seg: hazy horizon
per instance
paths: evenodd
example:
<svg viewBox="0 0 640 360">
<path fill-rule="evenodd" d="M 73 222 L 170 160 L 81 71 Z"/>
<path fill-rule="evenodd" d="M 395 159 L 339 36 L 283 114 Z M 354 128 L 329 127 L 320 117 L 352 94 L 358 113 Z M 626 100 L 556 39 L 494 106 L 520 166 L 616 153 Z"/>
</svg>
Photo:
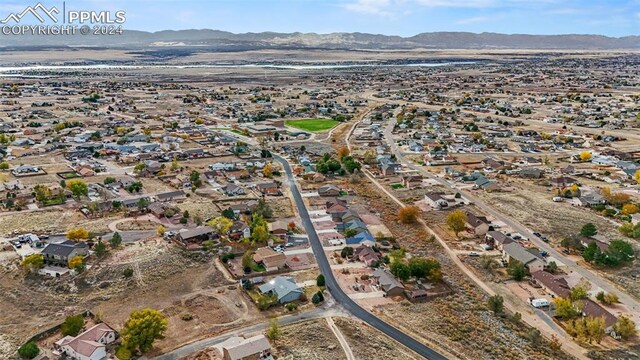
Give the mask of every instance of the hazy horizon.
<svg viewBox="0 0 640 360">
<path fill-rule="evenodd" d="M 252 0 L 217 0 L 213 1 L 197 0 L 172 1 L 166 0 L 139 0 L 134 2 L 121 0 L 80 0 L 67 3 L 67 8 L 98 11 L 126 11 L 125 29 L 152 32 L 171 30 L 217 29 L 234 33 L 261 32 L 291 33 L 295 32 L 324 34 L 356 32 L 407 37 L 426 32 L 460 32 L 541 35 L 600 35 L 612 37 L 621 37 L 640 34 L 640 0 L 564 0 L 540 0 L 536 1 L 510 0 L 287 0 L 266 1 Z M 13 12 L 18 12 L 38 1 L 8 0 L 0 4 L 0 18 L 4 17 Z M 63 1 L 41 1 L 46 6 L 60 6 Z"/>
</svg>

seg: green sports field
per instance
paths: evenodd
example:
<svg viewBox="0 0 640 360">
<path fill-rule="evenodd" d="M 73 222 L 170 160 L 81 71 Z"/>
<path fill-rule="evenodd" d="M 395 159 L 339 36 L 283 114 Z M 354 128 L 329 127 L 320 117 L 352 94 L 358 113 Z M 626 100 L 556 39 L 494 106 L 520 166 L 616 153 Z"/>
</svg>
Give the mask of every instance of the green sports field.
<svg viewBox="0 0 640 360">
<path fill-rule="evenodd" d="M 300 120 L 286 120 L 285 125 L 306 131 L 311 132 L 323 132 L 331 129 L 339 124 L 339 122 L 334 120 L 328 119 L 302 119 Z"/>
</svg>

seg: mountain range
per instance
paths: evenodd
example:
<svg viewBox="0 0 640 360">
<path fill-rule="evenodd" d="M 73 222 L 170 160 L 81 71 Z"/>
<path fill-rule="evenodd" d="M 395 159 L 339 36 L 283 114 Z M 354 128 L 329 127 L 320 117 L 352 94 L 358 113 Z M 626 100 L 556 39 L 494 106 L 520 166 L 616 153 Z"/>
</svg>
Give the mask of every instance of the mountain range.
<svg viewBox="0 0 640 360">
<path fill-rule="evenodd" d="M 327 34 L 305 33 L 281 33 L 269 32 L 237 34 L 218 30 L 203 29 L 199 30 L 168 30 L 156 32 L 148 32 L 125 29 L 121 35 L 51 35 L 47 36 L 37 35 L 0 35 L 0 47 L 81 46 L 136 49 L 176 47 L 189 48 L 197 47 L 212 50 L 234 50 L 294 48 L 337 49 L 484 49 L 560 49 L 567 50 L 628 49 L 635 50 L 640 49 L 640 36 L 610 37 L 598 35 L 538 35 L 458 32 L 437 32 L 423 33 L 408 37 L 361 33 L 333 33 Z"/>
</svg>

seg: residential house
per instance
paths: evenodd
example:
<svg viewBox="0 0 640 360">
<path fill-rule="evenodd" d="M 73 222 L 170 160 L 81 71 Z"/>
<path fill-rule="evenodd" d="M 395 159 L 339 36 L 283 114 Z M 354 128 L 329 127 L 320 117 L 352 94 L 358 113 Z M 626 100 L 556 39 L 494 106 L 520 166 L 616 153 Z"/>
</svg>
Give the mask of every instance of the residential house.
<svg viewBox="0 0 640 360">
<path fill-rule="evenodd" d="M 372 277 L 377 283 L 387 296 L 394 296 L 403 295 L 405 289 L 401 282 L 396 279 L 391 273 L 384 269 L 378 268 L 373 272 Z"/>
<path fill-rule="evenodd" d="M 224 193 L 228 196 L 243 195 L 245 192 L 243 188 L 232 183 L 230 183 L 221 188 Z"/>
<path fill-rule="evenodd" d="M 75 337 L 69 336 L 65 336 L 54 344 L 55 349 L 54 354 L 66 356 L 66 358 L 77 360 L 102 360 L 107 358 L 106 345 L 112 344 L 116 339 L 116 331 L 104 323 L 98 323 Z"/>
<path fill-rule="evenodd" d="M 365 246 L 361 246 L 355 249 L 353 256 L 360 261 L 364 263 L 368 266 L 373 266 L 377 264 L 380 259 L 379 255 L 372 248 Z"/>
<path fill-rule="evenodd" d="M 180 190 L 176 191 L 174 191 L 162 193 L 160 193 L 155 196 L 158 202 L 169 202 L 173 201 L 180 202 L 185 200 L 186 199 L 186 195 L 184 191 Z"/>
<path fill-rule="evenodd" d="M 325 197 L 336 197 L 340 195 L 340 188 L 335 185 L 331 184 L 321 186 L 318 190 L 319 197 L 320 196 Z"/>
<path fill-rule="evenodd" d="M 232 337 L 221 344 L 222 351 L 224 360 L 273 360 L 270 343 L 264 335 L 260 334 L 249 338 Z"/>
<path fill-rule="evenodd" d="M 282 239 L 285 239 L 287 234 L 289 233 L 289 230 L 288 223 L 284 221 L 280 220 L 270 223 L 268 223 L 268 226 L 270 234 L 275 235 Z"/>
<path fill-rule="evenodd" d="M 251 228 L 245 223 L 243 221 L 235 220 L 229 231 L 229 234 L 230 238 L 237 240 L 242 239 L 246 239 L 250 237 L 251 237 Z"/>
<path fill-rule="evenodd" d="M 499 250 L 503 250 L 503 246 L 514 242 L 512 238 L 499 231 L 490 230 L 486 233 L 485 238 L 487 244 Z"/>
<path fill-rule="evenodd" d="M 64 241 L 66 242 L 54 244 L 50 243 L 43 249 L 41 253 L 44 257 L 44 261 L 46 264 L 62 266 L 64 267 L 68 266 L 69 261 L 76 256 L 88 256 L 88 247 L 86 243 L 80 242 L 74 242 L 70 240 Z"/>
<path fill-rule="evenodd" d="M 466 227 L 473 233 L 479 236 L 484 236 L 489 230 L 490 225 L 490 221 L 486 217 L 482 216 L 475 216 L 473 213 L 467 212 L 467 218 Z"/>
<path fill-rule="evenodd" d="M 550 180 L 552 186 L 556 187 L 557 188 L 562 188 L 569 187 L 575 184 L 577 184 L 577 180 L 567 176 L 559 176 L 561 177 L 557 177 Z"/>
<path fill-rule="evenodd" d="M 259 292 L 263 294 L 269 294 L 276 295 L 278 302 L 282 304 L 298 300 L 303 293 L 303 290 L 296 284 L 294 279 L 290 277 L 278 276 L 259 287 Z"/>
<path fill-rule="evenodd" d="M 567 282 L 566 278 L 563 276 L 557 276 L 545 271 L 535 271 L 530 274 L 534 283 L 540 286 L 548 292 L 552 294 L 552 296 L 565 297 L 569 296 L 570 292 L 570 287 Z"/>
<path fill-rule="evenodd" d="M 530 252 L 518 243 L 514 242 L 502 246 L 503 258 L 504 260 L 509 263 L 515 260 L 521 262 L 530 273 L 538 271 L 542 271 L 544 268 L 544 262 L 542 259 Z"/>
<path fill-rule="evenodd" d="M 426 194 L 425 195 L 425 201 L 434 209 L 438 209 L 436 210 L 447 208 L 449 207 L 451 201 L 443 196 L 445 195 L 441 193 L 428 193 Z"/>
<path fill-rule="evenodd" d="M 208 226 L 203 226 L 192 229 L 190 229 L 180 232 L 176 235 L 176 239 L 181 242 L 185 245 L 189 244 L 198 243 L 211 239 L 215 235 L 215 230 Z"/>
<path fill-rule="evenodd" d="M 265 269 L 269 271 L 279 270 L 284 268 L 286 264 L 286 256 L 282 253 L 274 251 L 271 247 L 263 247 L 257 249 L 253 256 L 253 258 L 256 263 L 264 265 Z"/>
<path fill-rule="evenodd" d="M 270 182 L 268 183 L 261 183 L 256 185 L 257 189 L 259 190 L 261 194 L 266 195 L 278 196 L 282 195 L 282 193 L 280 189 L 278 184 L 274 182 Z"/>
<path fill-rule="evenodd" d="M 402 182 L 403 186 L 407 189 L 414 189 L 422 186 L 423 182 L 423 177 L 420 175 L 409 175 L 402 178 Z"/>
</svg>

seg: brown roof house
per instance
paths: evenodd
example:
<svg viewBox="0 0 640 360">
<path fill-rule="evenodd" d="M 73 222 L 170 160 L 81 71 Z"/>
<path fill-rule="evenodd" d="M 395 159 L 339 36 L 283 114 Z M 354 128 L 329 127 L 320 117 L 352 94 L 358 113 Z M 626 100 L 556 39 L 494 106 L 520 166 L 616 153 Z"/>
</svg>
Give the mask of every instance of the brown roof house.
<svg viewBox="0 0 640 360">
<path fill-rule="evenodd" d="M 319 196 L 326 197 L 336 197 L 340 195 L 340 188 L 335 185 L 331 184 L 321 186 L 318 190 L 318 192 Z"/>
<path fill-rule="evenodd" d="M 272 271 L 282 269 L 286 266 L 286 255 L 275 251 L 269 247 L 263 247 L 257 249 L 253 256 L 254 261 L 259 264 L 263 265 L 267 271 Z"/>
<path fill-rule="evenodd" d="M 467 212 L 467 221 L 466 225 L 468 229 L 469 229 L 475 234 L 480 236 L 484 236 L 489 230 L 490 222 L 486 217 L 480 216 L 475 216 L 473 213 Z"/>
<path fill-rule="evenodd" d="M 99 323 L 75 337 L 65 336 L 54 344 L 55 350 L 54 355 L 64 355 L 69 358 L 73 359 L 90 360 L 101 360 L 107 358 L 106 345 L 113 343 L 116 339 L 116 331 L 104 323 Z"/>
<path fill-rule="evenodd" d="M 368 266 L 372 266 L 376 264 L 380 259 L 379 255 L 371 248 L 366 246 L 361 246 L 356 248 L 354 252 L 354 258 L 356 258 L 360 261 L 365 263 Z"/>
</svg>

